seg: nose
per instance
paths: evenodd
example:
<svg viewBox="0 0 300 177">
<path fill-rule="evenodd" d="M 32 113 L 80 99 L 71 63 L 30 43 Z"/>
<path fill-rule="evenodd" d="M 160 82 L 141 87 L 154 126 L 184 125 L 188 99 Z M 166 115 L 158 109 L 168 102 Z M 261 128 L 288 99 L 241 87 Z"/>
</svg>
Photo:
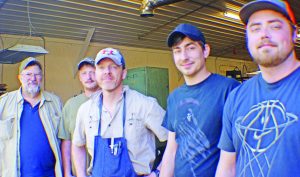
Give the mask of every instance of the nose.
<svg viewBox="0 0 300 177">
<path fill-rule="evenodd" d="M 88 78 L 93 78 L 91 77 L 95 74 L 93 72 L 89 72 L 88 74 Z"/>
<path fill-rule="evenodd" d="M 105 68 L 105 74 L 107 74 L 111 73 L 111 68 L 112 67 L 108 66 L 106 67 Z"/>
<path fill-rule="evenodd" d="M 262 32 L 261 37 L 262 39 L 269 38 L 270 38 L 270 33 L 269 28 L 265 27 L 262 27 L 261 34 Z"/>
</svg>

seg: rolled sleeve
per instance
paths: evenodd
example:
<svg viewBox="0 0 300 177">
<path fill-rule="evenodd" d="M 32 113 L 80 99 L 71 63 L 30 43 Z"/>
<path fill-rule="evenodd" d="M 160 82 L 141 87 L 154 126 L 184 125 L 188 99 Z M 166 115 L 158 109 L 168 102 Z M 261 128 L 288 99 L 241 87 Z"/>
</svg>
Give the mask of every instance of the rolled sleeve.
<svg viewBox="0 0 300 177">
<path fill-rule="evenodd" d="M 167 131 L 162 125 L 163 120 L 165 113 L 164 109 L 159 105 L 155 99 L 151 99 L 148 104 L 149 109 L 148 110 L 145 121 L 147 128 L 149 128 L 157 137 L 161 142 L 167 140 Z"/>
<path fill-rule="evenodd" d="M 74 132 L 73 137 L 72 144 L 76 145 L 77 146 L 82 146 L 86 144 L 85 127 L 84 119 L 86 112 L 84 108 L 84 105 L 81 105 L 77 113 L 76 123 Z"/>
</svg>

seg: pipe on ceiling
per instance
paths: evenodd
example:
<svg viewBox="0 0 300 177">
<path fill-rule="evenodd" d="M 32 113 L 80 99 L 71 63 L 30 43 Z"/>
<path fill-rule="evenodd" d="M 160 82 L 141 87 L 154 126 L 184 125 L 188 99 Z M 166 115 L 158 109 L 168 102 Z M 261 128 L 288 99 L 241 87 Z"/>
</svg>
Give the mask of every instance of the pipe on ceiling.
<svg viewBox="0 0 300 177">
<path fill-rule="evenodd" d="M 142 0 L 141 6 L 140 9 L 140 16 L 143 17 L 150 17 L 154 16 L 154 12 L 155 8 L 165 5 L 171 4 L 174 3 L 181 1 L 184 1 L 182 0 Z"/>
</svg>

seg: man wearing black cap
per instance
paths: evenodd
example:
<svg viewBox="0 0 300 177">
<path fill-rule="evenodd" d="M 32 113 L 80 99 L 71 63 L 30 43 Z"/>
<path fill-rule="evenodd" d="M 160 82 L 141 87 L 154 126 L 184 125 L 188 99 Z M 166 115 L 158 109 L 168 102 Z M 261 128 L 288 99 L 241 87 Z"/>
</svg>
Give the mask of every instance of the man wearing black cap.
<svg viewBox="0 0 300 177">
<path fill-rule="evenodd" d="M 221 151 L 221 155 L 217 173 L 217 177 L 231 177 L 236 176 L 257 177 L 261 176 L 266 177 L 295 177 L 300 176 L 300 123 L 299 119 L 300 115 L 299 103 L 300 97 L 300 61 L 297 59 L 294 47 L 296 42 L 297 32 L 295 17 L 288 3 L 280 0 L 259 0 L 250 2 L 243 7 L 240 12 L 240 17 L 242 21 L 246 26 L 247 45 L 249 52 L 254 60 L 260 67 L 261 73 L 244 83 L 230 94 L 224 108 L 223 127 L 221 138 L 219 144 Z"/>
<path fill-rule="evenodd" d="M 86 102 L 81 105 L 77 114 L 76 125 L 72 142 L 72 154 L 74 158 L 77 176 L 82 177 L 86 176 L 85 158 L 86 154 L 86 146 L 88 152 L 91 157 L 91 163 L 88 170 L 92 177 L 133 177 L 151 175 L 155 175 L 154 172 L 151 174 L 153 163 L 155 159 L 155 135 L 161 141 L 167 140 L 167 130 L 161 126 L 165 112 L 159 105 L 155 99 L 144 95 L 122 84 L 127 72 L 124 58 L 119 50 L 112 48 L 106 48 L 99 51 L 95 59 L 96 73 L 96 79 L 98 84 L 101 88 L 101 92 L 96 93 Z"/>
<path fill-rule="evenodd" d="M 163 124 L 169 131 L 167 146 L 163 157 L 160 177 L 214 177 L 219 157 L 219 150 L 217 146 L 221 131 L 221 123 L 223 106 L 228 95 L 232 89 L 239 85 L 238 81 L 209 72 L 205 66 L 205 62 L 210 52 L 210 47 L 206 42 L 203 33 L 196 27 L 189 24 L 180 24 L 169 34 L 168 41 L 168 45 L 171 49 L 173 54 L 174 62 L 177 68 L 182 74 L 186 83 L 175 90 L 168 96 L 167 111 Z"/>
<path fill-rule="evenodd" d="M 51 177 L 62 177 L 62 168 L 60 146 L 60 141 L 57 135 L 61 119 L 61 114 L 62 104 L 58 96 L 41 89 L 41 86 L 43 78 L 42 67 L 39 61 L 35 58 L 29 57 L 21 62 L 19 69 L 19 73 L 18 78 L 21 84 L 20 89 L 5 94 L 0 97 L 0 177 L 15 177 L 19 176 L 26 177 L 40 177 L 44 176 Z"/>
<path fill-rule="evenodd" d="M 77 64 L 78 72 L 78 76 L 79 80 L 83 86 L 84 92 L 76 96 L 69 99 L 66 103 L 63 108 L 63 121 L 64 129 L 59 132 L 59 136 L 62 140 L 62 156 L 64 172 L 65 177 L 75 176 L 75 170 L 74 166 L 71 166 L 71 142 L 73 134 L 75 127 L 77 113 L 78 109 L 82 103 L 86 102 L 93 93 L 99 91 L 99 87 L 96 81 L 95 76 L 95 70 L 94 59 L 88 57 L 83 59 Z M 89 164 L 89 158 L 87 158 L 87 164 Z"/>
</svg>

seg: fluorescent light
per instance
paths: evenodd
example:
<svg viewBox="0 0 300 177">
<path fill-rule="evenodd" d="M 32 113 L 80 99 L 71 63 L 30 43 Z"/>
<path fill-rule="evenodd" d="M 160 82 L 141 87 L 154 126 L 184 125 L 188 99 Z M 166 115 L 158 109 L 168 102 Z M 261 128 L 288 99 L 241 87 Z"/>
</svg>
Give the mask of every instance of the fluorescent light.
<svg viewBox="0 0 300 177">
<path fill-rule="evenodd" d="M 240 20 L 239 14 L 238 16 L 236 13 L 235 13 L 227 11 L 225 11 L 224 14 L 225 17 L 228 17 L 236 20 Z"/>
<path fill-rule="evenodd" d="M 35 57 L 40 55 L 44 55 L 48 53 L 43 47 L 37 46 L 28 45 L 20 44 L 16 44 L 16 45 L 9 48 L 4 49 L 0 51 L 0 64 L 12 64 L 17 63 L 28 57 Z"/>
</svg>

